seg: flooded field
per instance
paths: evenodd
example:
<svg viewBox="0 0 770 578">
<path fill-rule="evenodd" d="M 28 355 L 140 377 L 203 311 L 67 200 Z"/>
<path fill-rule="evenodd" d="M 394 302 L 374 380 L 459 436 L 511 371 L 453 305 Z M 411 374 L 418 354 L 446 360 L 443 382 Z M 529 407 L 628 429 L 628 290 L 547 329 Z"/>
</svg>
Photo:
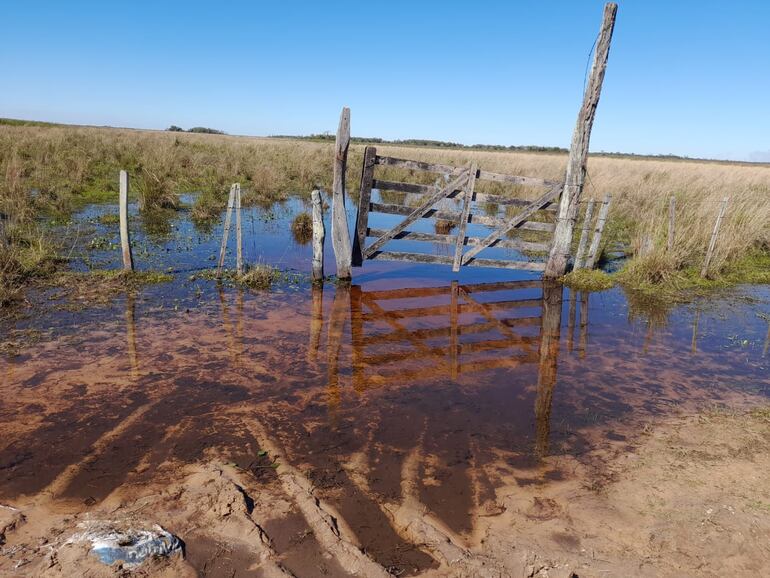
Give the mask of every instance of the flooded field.
<svg viewBox="0 0 770 578">
<path fill-rule="evenodd" d="M 157 561 L 156 575 L 520 575 L 689 575 L 702 551 L 713 550 L 721 534 L 703 530 L 691 544 L 672 527 L 644 525 L 665 507 L 685 513 L 687 499 L 703 489 L 703 475 L 717 476 L 743 525 L 724 559 L 700 563 L 706 575 L 761 570 L 769 565 L 770 489 L 741 461 L 722 471 L 712 452 L 735 452 L 754 466 L 767 460 L 768 429 L 750 424 L 723 439 L 711 438 L 713 422 L 766 406 L 770 397 L 770 286 L 744 287 L 688 304 L 661 306 L 630 298 L 619 289 L 590 294 L 542 284 L 537 275 L 476 268 L 453 276 L 448 267 L 370 261 L 355 272 L 352 286 L 309 284 L 310 248 L 293 239 L 288 222 L 304 205 L 294 200 L 245 213 L 245 261 L 273 265 L 286 272 L 268 292 L 208 281 L 200 272 L 213 267 L 222 228 L 196 229 L 184 212 L 154 223 L 135 218 L 134 256 L 140 270 L 170 271 L 175 280 L 119 295 L 97 306 L 54 288 L 31 298 L 45 313 L 4 319 L 0 419 L 0 504 L 7 508 L 0 573 L 50 576 L 83 563 L 96 575 L 105 570 L 65 540 L 82 521 L 120 518 L 158 523 L 185 542 L 185 560 Z M 117 226 L 100 224 L 100 216 L 116 208 L 93 205 L 68 226 L 76 270 L 118 267 Z M 675 443 L 673 435 L 693 425 L 686 419 L 704 420 L 704 428 Z M 663 448 L 686 447 L 679 463 L 670 463 Z M 666 485 L 665 472 L 676 472 L 679 486 Z M 697 517 L 682 520 L 682 526 L 702 524 Z M 327 267 L 334 263 L 327 237 Z"/>
</svg>

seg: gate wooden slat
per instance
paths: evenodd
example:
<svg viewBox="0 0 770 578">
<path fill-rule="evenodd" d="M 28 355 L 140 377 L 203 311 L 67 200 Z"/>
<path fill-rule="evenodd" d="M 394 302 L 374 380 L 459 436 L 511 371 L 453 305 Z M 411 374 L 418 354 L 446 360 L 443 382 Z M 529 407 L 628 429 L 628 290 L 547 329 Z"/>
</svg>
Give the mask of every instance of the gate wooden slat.
<svg viewBox="0 0 770 578">
<path fill-rule="evenodd" d="M 412 213 L 413 208 L 402 205 L 371 202 L 370 205 L 370 211 L 398 215 L 408 215 Z M 507 222 L 503 219 L 481 215 L 471 213 L 469 223 L 498 227 L 504 226 Z M 431 209 L 424 213 L 423 218 L 433 218 L 450 221 L 456 221 L 460 215 L 458 211 Z M 527 221 L 519 225 L 518 229 L 547 232 L 554 232 L 555 224 L 536 221 Z"/>
<path fill-rule="evenodd" d="M 405 240 L 431 242 L 441 244 L 453 244 L 456 240 L 456 236 L 417 232 L 406 230 L 397 235 L 393 240 Z M 550 248 L 549 243 L 540 243 L 524 241 L 519 239 L 505 239 L 498 242 L 495 246 L 497 247 L 514 249 L 522 251 L 539 252 L 548 252 Z M 382 229 L 368 229 L 367 235 L 373 237 L 379 237 L 385 234 L 386 230 Z M 470 246 L 480 244 L 483 240 L 479 237 L 466 237 L 466 244 Z"/>
<path fill-rule="evenodd" d="M 404 230 L 412 223 L 423 216 L 426 212 L 430 211 L 436 202 L 454 191 L 457 186 L 464 180 L 469 179 L 469 172 L 465 170 L 451 182 L 446 186 L 434 194 L 430 196 L 418 207 L 411 212 L 402 222 L 387 233 L 378 239 L 370 246 L 363 251 L 364 257 L 369 257 L 377 251 L 397 234 Z"/>
<path fill-rule="evenodd" d="M 377 251 L 368 258 L 375 260 L 386 260 L 405 261 L 421 263 L 429 263 L 451 265 L 453 262 L 453 257 L 426 254 L 402 252 L 384 251 Z M 491 267 L 526 270 L 533 271 L 542 271 L 546 268 L 544 262 L 513 261 L 489 259 L 479 259 L 477 258 L 463 266 Z"/>
<path fill-rule="evenodd" d="M 372 183 L 372 188 L 382 190 L 418 194 L 430 194 L 438 190 L 434 185 L 431 185 L 374 179 Z M 478 203 L 492 203 L 500 205 L 524 206 L 525 207 L 529 205 L 531 201 L 524 199 L 506 197 L 499 195 L 475 192 L 475 201 Z M 559 208 L 550 203 L 542 209 L 543 211 L 556 212 Z M 462 193 L 462 190 L 456 190 L 455 194 Z"/>
<path fill-rule="evenodd" d="M 467 225 L 474 193 L 477 169 L 476 163 L 473 163 L 469 171 L 469 176 L 464 191 L 463 208 L 459 220 L 455 247 L 455 251 L 452 270 L 455 272 L 459 271 L 461 263 Z"/>
<path fill-rule="evenodd" d="M 534 201 L 516 217 L 510 220 L 503 226 L 490 233 L 480 244 L 474 247 L 463 256 L 463 264 L 468 264 L 481 251 L 490 246 L 511 230 L 521 225 L 533 214 L 539 210 L 545 204 L 552 201 L 560 192 L 560 187 L 556 186 Z"/>
</svg>

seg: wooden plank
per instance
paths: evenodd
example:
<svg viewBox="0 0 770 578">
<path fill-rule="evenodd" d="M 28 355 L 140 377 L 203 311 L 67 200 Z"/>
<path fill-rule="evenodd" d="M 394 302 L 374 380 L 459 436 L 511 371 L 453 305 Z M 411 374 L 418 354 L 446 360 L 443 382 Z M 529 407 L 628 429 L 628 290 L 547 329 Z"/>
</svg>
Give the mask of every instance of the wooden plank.
<svg viewBox="0 0 770 578">
<path fill-rule="evenodd" d="M 441 244 L 454 244 L 456 241 L 456 236 L 452 235 L 443 235 L 431 233 L 414 232 L 409 230 L 400 232 L 393 240 L 404 240 L 426 242 L 431 242 Z M 508 239 L 497 242 L 496 247 L 515 249 L 522 251 L 537 252 L 548 252 L 550 245 L 547 243 L 541 243 L 529 242 L 518 239 Z M 367 229 L 367 236 L 378 237 L 384 234 L 387 231 L 383 229 Z M 466 237 L 466 244 L 472 246 L 481 243 L 482 239 L 478 237 Z"/>
<path fill-rule="evenodd" d="M 134 267 L 133 260 L 128 223 L 128 199 L 129 181 L 128 174 L 125 170 L 121 170 L 119 174 L 119 212 L 120 234 L 122 251 L 123 269 L 127 271 L 133 271 Z"/>
<path fill-rule="evenodd" d="M 709 266 L 712 258 L 721 224 L 723 218 L 729 201 L 729 197 L 725 197 L 722 202 L 720 208 L 712 233 L 703 266 L 701 272 L 701 277 L 705 278 L 707 275 Z"/>
<path fill-rule="evenodd" d="M 396 158 L 384 156 L 376 156 L 376 164 L 386 166 L 391 166 L 414 170 L 418 170 L 445 174 L 456 175 L 463 173 L 465 169 L 448 165 L 423 162 Z"/>
<path fill-rule="evenodd" d="M 475 198 L 477 206 L 482 203 L 491 203 L 506 206 L 520 206 L 525 207 L 531 204 L 531 200 L 503 196 L 476 192 Z M 552 202 L 543 207 L 541 210 L 551 213 L 555 213 L 559 208 Z"/>
<path fill-rule="evenodd" d="M 436 186 L 422 184 L 374 179 L 372 187 L 376 189 L 415 194 L 431 194 L 437 190 Z M 532 202 L 529 200 L 490 194 L 475 192 L 475 199 L 476 203 L 492 203 L 505 206 L 528 206 Z M 543 208 L 542 211 L 556 212 L 558 209 L 552 202 Z M 462 191 L 458 189 L 452 193 L 457 196 L 462 199 Z"/>
<path fill-rule="evenodd" d="M 485 180 L 510 184 L 532 186 L 539 186 L 552 188 L 558 186 L 560 187 L 564 184 L 560 181 L 550 180 L 533 177 L 504 174 L 481 170 L 478 175 L 478 180 Z"/>
<path fill-rule="evenodd" d="M 462 285 L 462 288 L 469 293 L 478 293 L 500 291 L 525 290 L 528 289 L 542 289 L 542 282 L 538 280 L 527 281 L 515 280 L 513 281 L 504 281 L 489 283 L 468 284 Z"/>
<path fill-rule="evenodd" d="M 596 47 L 590 76 L 585 88 L 583 102 L 579 112 L 570 148 L 558 218 L 558 225 L 545 273 L 545 277 L 556 278 L 564 275 L 570 254 L 574 227 L 585 178 L 590 136 L 600 95 L 606 68 L 617 9 L 617 3 L 607 3 L 604 8 L 603 19 Z"/>
<path fill-rule="evenodd" d="M 325 229 L 323 218 L 323 204 L 320 192 L 318 189 L 311 191 L 313 230 L 313 246 L 312 269 L 312 281 L 315 283 L 323 282 L 324 276 L 324 251 Z"/>
<path fill-rule="evenodd" d="M 366 231 L 368 227 L 368 216 L 371 197 L 371 192 L 374 185 L 374 170 L 376 155 L 376 147 L 365 147 L 360 186 L 359 202 L 357 214 L 352 257 L 352 266 L 359 267 L 362 265 L 364 259 L 363 254 L 366 242 Z"/>
<path fill-rule="evenodd" d="M 453 261 L 452 257 L 433 255 L 401 252 L 385 251 L 378 251 L 368 258 L 378 260 L 407 261 L 421 263 L 450 265 Z M 496 268 L 517 269 L 535 271 L 543 271 L 545 267 L 545 263 L 541 262 L 531 262 L 511 261 L 487 259 L 476 259 L 466 265 L 472 266 Z"/>
<path fill-rule="evenodd" d="M 376 291 L 367 291 L 365 296 L 378 301 L 382 300 L 403 299 L 425 297 L 431 297 L 451 294 L 451 288 L 447 286 L 440 286 L 438 287 L 418 287 Z M 466 284 L 461 287 L 466 291 L 472 293 L 478 293 L 504 291 L 511 291 L 542 288 L 542 282 L 537 280 L 529 281 L 517 281 L 504 281 L 489 283 Z"/>
<path fill-rule="evenodd" d="M 235 188 L 233 184 L 230 189 L 230 190 L 226 213 L 219 259 L 216 274 L 216 278 L 220 278 L 224 264 L 231 221 L 235 197 Z"/>
<path fill-rule="evenodd" d="M 404 215 L 408 215 L 413 212 L 413 208 L 403 205 L 373 202 L 370 205 L 370 212 L 376 212 L 388 214 Z M 494 227 L 500 227 L 506 225 L 506 220 L 472 213 L 469 218 L 469 222 L 473 224 L 479 224 Z M 460 214 L 458 211 L 431 209 L 423 214 L 422 218 L 434 218 L 442 220 L 456 221 Z M 536 221 L 525 221 L 518 226 L 518 229 L 547 232 L 553 232 L 555 228 L 555 224 Z"/>
<path fill-rule="evenodd" d="M 396 226 L 379 238 L 363 251 L 364 257 L 368 258 L 396 235 L 407 228 L 411 223 L 424 216 L 427 212 L 431 210 L 434 204 L 453 191 L 460 183 L 469 178 L 467 169 L 446 186 L 423 201 L 421 205 L 411 211 L 409 215 Z"/>
<path fill-rule="evenodd" d="M 337 269 L 337 278 L 345 280 L 351 278 L 351 265 L 352 253 L 345 204 L 345 177 L 348 151 L 350 142 L 350 108 L 344 107 L 341 113 L 335 143 L 333 182 L 332 217 L 331 222 L 332 242 L 335 254 Z"/>
<path fill-rule="evenodd" d="M 465 245 L 466 230 L 472 202 L 475 185 L 477 168 L 477 164 L 473 163 L 469 171 L 469 176 L 464 189 L 463 207 L 458 222 L 458 232 L 456 237 L 455 250 L 452 268 L 453 272 L 458 272 L 461 264 L 463 253 L 463 249 Z"/>
<path fill-rule="evenodd" d="M 584 255 L 587 243 L 589 231 L 592 219 L 595 200 L 590 200 L 587 205 L 582 228 L 581 235 L 574 263 L 574 269 L 581 269 L 584 265 Z"/>
<path fill-rule="evenodd" d="M 241 193 L 240 184 L 236 183 L 235 197 L 236 225 L 236 242 L 237 246 L 236 271 L 238 275 L 243 275 L 243 261 L 242 238 L 241 207 Z"/>
<path fill-rule="evenodd" d="M 593 269 L 596 260 L 599 254 L 599 247 L 604 227 L 606 223 L 609 207 L 611 200 L 611 195 L 607 194 L 604 199 L 600 208 L 594 233 L 586 261 L 586 268 Z"/>
<path fill-rule="evenodd" d="M 504 349 L 518 347 L 522 345 L 535 345 L 540 340 L 536 337 L 528 336 L 517 336 L 517 338 L 506 338 L 493 340 L 479 341 L 460 344 L 460 354 L 474 353 L 484 351 Z"/>
<path fill-rule="evenodd" d="M 481 243 L 475 246 L 462 257 L 462 264 L 467 264 L 474 259 L 477 254 L 484 249 L 493 245 L 514 228 L 520 227 L 527 219 L 547 203 L 554 199 L 558 195 L 559 191 L 558 187 L 554 187 L 545 193 L 515 217 L 489 234 Z"/>
</svg>

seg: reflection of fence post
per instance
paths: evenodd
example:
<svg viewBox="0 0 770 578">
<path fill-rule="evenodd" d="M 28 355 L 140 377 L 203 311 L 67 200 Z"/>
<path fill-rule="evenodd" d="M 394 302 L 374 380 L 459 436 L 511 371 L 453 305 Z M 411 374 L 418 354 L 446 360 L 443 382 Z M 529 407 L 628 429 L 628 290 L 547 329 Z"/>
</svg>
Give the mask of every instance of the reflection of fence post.
<svg viewBox="0 0 770 578">
<path fill-rule="evenodd" d="M 339 360 L 345 324 L 350 305 L 350 286 L 346 284 L 337 284 L 331 312 L 328 323 L 327 338 L 327 369 L 328 373 L 327 388 L 327 403 L 332 419 L 340 403 L 339 374 Z"/>
<path fill-rule="evenodd" d="M 600 208 L 591 244 L 585 265 L 587 269 L 593 269 L 596 260 L 599 252 L 600 243 L 604 227 L 606 223 L 611 197 L 608 193 L 604 199 Z"/>
<path fill-rule="evenodd" d="M 459 289 L 457 281 L 453 280 L 451 284 L 450 319 L 450 363 L 451 379 L 456 380 L 459 373 L 459 330 L 458 326 L 459 316 L 459 310 L 458 297 Z"/>
<path fill-rule="evenodd" d="M 703 266 L 701 272 L 701 277 L 704 278 L 707 276 L 708 270 L 716 244 L 721 223 L 730 197 L 725 197 L 722 202 L 720 208 L 712 233 Z"/>
<path fill-rule="evenodd" d="M 569 353 L 572 353 L 574 344 L 574 335 L 576 319 L 576 300 L 577 294 L 574 289 L 570 289 L 568 322 L 568 339 L 567 344 Z"/>
<path fill-rule="evenodd" d="M 241 217 L 241 194 L 240 183 L 235 184 L 236 190 L 235 188 L 236 226 L 236 236 L 237 250 L 236 271 L 239 276 L 243 274 L 242 236 Z"/>
<path fill-rule="evenodd" d="M 231 217 L 233 209 L 235 196 L 235 185 L 231 185 L 225 221 L 218 265 L 215 277 L 220 278 L 224 264 L 230 227 L 231 221 Z"/>
<path fill-rule="evenodd" d="M 583 268 L 584 264 L 583 258 L 585 252 L 592 219 L 595 200 L 590 200 L 587 205 L 577 252 L 575 257 L 574 266 L 575 270 Z"/>
<path fill-rule="evenodd" d="M 310 343 L 308 353 L 308 360 L 313 362 L 317 361 L 318 351 L 320 344 L 321 336 L 323 325 L 323 284 L 313 284 L 311 289 L 312 301 L 312 306 L 310 328 Z"/>
<path fill-rule="evenodd" d="M 363 332 L 363 314 L 362 291 L 360 286 L 354 285 L 350 291 L 351 340 L 352 350 L 352 384 L 354 389 L 357 393 L 361 393 L 366 387 L 365 374 L 364 370 L 365 366 L 364 356 L 366 341 Z"/>
<path fill-rule="evenodd" d="M 547 455 L 550 430 L 550 420 L 553 392 L 556 383 L 559 351 L 560 347 L 560 333 L 562 309 L 562 296 L 563 288 L 560 284 L 545 282 L 543 286 L 543 297 L 537 390 L 535 406 L 536 422 L 536 456 L 541 457 Z"/>
<path fill-rule="evenodd" d="M 311 194 L 312 204 L 313 238 L 312 245 L 313 249 L 312 266 L 312 279 L 314 283 L 322 282 L 324 278 L 324 248 L 325 230 L 323 220 L 323 211 L 321 195 L 319 190 L 313 190 Z"/>
<path fill-rule="evenodd" d="M 580 320 L 579 355 L 581 359 L 585 357 L 587 344 L 588 332 L 589 298 L 590 293 L 586 292 L 581 292 Z"/>
<path fill-rule="evenodd" d="M 344 107 L 341 113 L 335 144 L 335 150 L 333 182 L 332 217 L 332 242 L 335 254 L 337 269 L 337 278 L 344 280 L 351 279 L 351 260 L 352 254 L 345 205 L 345 175 L 350 137 L 350 108 Z"/>
<path fill-rule="evenodd" d="M 139 367 L 137 351 L 136 334 L 135 309 L 135 302 L 134 295 L 129 292 L 126 297 L 126 309 L 125 313 L 127 332 L 127 343 L 128 353 L 131 375 L 132 379 L 137 379 L 139 372 Z"/>
<path fill-rule="evenodd" d="M 600 95 L 609 53 L 610 44 L 617 10 L 617 3 L 607 3 L 604 8 L 603 20 L 596 46 L 591 72 L 585 88 L 583 104 L 580 110 L 571 143 L 564 183 L 553 242 L 544 275 L 552 278 L 562 276 L 565 272 L 571 247 L 574 227 L 585 178 L 590 136 Z"/>
<path fill-rule="evenodd" d="M 676 200 L 674 196 L 670 197 L 669 212 L 668 238 L 667 243 L 667 250 L 669 253 L 673 250 L 675 233 L 675 212 Z"/>
<path fill-rule="evenodd" d="M 129 183 L 128 174 L 125 170 L 121 170 L 119 177 L 119 212 L 120 232 L 122 251 L 123 269 L 127 271 L 134 271 L 133 261 L 128 224 L 128 193 Z"/>
</svg>

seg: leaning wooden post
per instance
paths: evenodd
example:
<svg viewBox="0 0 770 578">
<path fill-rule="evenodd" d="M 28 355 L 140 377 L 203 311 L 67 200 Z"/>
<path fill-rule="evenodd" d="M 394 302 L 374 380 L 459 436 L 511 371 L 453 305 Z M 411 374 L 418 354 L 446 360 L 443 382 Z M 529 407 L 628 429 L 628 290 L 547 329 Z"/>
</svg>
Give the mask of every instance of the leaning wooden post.
<svg viewBox="0 0 770 578">
<path fill-rule="evenodd" d="M 224 264 L 231 221 L 231 217 L 234 204 L 235 194 L 235 185 L 231 185 L 227 208 L 219 259 L 216 274 L 216 278 L 220 278 Z"/>
<path fill-rule="evenodd" d="M 323 265 L 324 255 L 323 256 L 324 249 L 325 229 L 323 221 L 323 211 L 321 195 L 319 190 L 313 190 L 311 194 L 312 202 L 313 238 L 312 277 L 312 281 L 315 283 L 323 282 L 324 276 L 324 269 Z"/>
<path fill-rule="evenodd" d="M 364 153 L 364 159 L 363 163 L 359 194 L 359 203 L 356 220 L 356 225 L 353 243 L 352 266 L 359 267 L 363 264 L 363 253 L 366 244 L 368 217 L 374 178 L 374 170 L 376 162 L 376 147 L 366 146 Z"/>
<path fill-rule="evenodd" d="M 672 252 L 674 244 L 675 230 L 675 214 L 676 200 L 674 196 L 670 197 L 669 210 L 669 218 L 668 231 L 667 248 L 667 252 Z"/>
<path fill-rule="evenodd" d="M 119 176 L 119 215 L 121 244 L 122 248 L 123 269 L 127 271 L 132 271 L 134 270 L 128 223 L 128 195 L 129 183 L 128 174 L 125 170 L 121 170 Z"/>
<path fill-rule="evenodd" d="M 345 205 L 345 175 L 350 138 L 350 108 L 343 107 L 336 136 L 333 181 L 332 218 L 332 240 L 337 266 L 337 277 L 343 280 L 351 279 L 351 247 Z"/>
<path fill-rule="evenodd" d="M 713 254 L 722 220 L 730 197 L 725 197 L 722 202 L 712 233 L 705 259 L 701 272 L 701 277 L 704 278 L 707 276 L 708 270 Z"/>
<path fill-rule="evenodd" d="M 240 184 L 235 184 L 235 196 L 236 218 L 236 236 L 237 250 L 236 271 L 239 276 L 243 274 L 242 236 L 241 215 L 241 195 Z"/>
<path fill-rule="evenodd" d="M 590 136 L 604 78 L 617 9 L 617 3 L 607 3 L 604 8 L 604 14 L 590 76 L 585 89 L 584 98 L 572 139 L 553 243 L 546 266 L 544 276 L 553 278 L 563 276 L 569 259 L 573 231 L 585 178 Z"/>
<path fill-rule="evenodd" d="M 579 243 L 574 263 L 574 269 L 576 270 L 584 267 L 584 254 L 586 249 L 593 213 L 595 201 L 591 199 L 588 203 L 585 214 Z"/>
<path fill-rule="evenodd" d="M 600 208 L 591 244 L 586 261 L 586 269 L 593 269 L 594 265 L 599 253 L 600 242 L 607 219 L 608 212 L 611 199 L 611 195 L 607 194 L 604 199 Z"/>
</svg>

